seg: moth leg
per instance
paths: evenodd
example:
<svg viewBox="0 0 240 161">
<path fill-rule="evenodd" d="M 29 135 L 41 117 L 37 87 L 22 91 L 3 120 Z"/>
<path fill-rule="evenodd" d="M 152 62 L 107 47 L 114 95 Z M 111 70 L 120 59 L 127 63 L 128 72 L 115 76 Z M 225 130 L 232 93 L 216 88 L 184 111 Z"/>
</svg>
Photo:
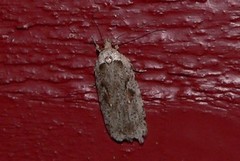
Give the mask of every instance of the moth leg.
<svg viewBox="0 0 240 161">
<path fill-rule="evenodd" d="M 116 45 L 113 47 L 117 50 L 120 48 L 118 47 L 120 46 Z"/>
<path fill-rule="evenodd" d="M 89 87 L 91 87 L 96 88 L 96 84 L 90 84 Z"/>
<path fill-rule="evenodd" d="M 147 71 L 146 69 L 140 69 L 132 68 L 134 72 L 139 73 L 143 73 Z"/>
</svg>

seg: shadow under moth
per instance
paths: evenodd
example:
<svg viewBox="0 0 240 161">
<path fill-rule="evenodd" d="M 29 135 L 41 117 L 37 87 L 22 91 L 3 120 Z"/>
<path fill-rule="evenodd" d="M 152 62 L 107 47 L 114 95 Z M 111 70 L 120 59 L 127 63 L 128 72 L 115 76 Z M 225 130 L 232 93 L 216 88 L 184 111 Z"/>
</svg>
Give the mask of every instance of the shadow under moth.
<svg viewBox="0 0 240 161">
<path fill-rule="evenodd" d="M 96 49 L 99 53 L 97 61 L 96 60 L 95 71 L 96 83 L 101 110 L 106 128 L 111 137 L 118 142 L 127 141 L 131 142 L 136 139 L 140 143 L 144 143 L 144 137 L 147 133 L 147 127 L 145 119 L 146 114 L 143 107 L 143 103 L 139 87 L 135 79 L 135 74 L 129 59 L 123 55 L 118 51 L 118 47 L 113 48 L 111 42 L 107 39 L 102 50 L 95 42 Z"/>
</svg>

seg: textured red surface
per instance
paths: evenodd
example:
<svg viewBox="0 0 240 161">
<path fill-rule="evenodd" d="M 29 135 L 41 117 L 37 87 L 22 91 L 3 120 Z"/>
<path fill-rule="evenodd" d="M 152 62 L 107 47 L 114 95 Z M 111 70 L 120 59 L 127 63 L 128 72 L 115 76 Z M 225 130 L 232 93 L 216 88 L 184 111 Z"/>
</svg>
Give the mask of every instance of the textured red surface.
<svg viewBox="0 0 240 161">
<path fill-rule="evenodd" d="M 27 0 L 17 1 L 1 0 L 0 5 L 0 52 L 0 160 L 4 161 L 29 160 L 90 160 L 97 161 L 101 160 L 176 161 L 240 161 L 240 70 L 240 5 L 239 0 L 185 0 L 179 1 L 167 0 L 159 2 L 142 0 L 134 1 L 71 1 L 67 2 L 43 1 L 33 1 Z M 140 146 L 137 142 L 119 144 L 111 140 L 105 129 L 99 107 L 95 88 L 93 70 L 96 59 L 96 54 L 94 45 L 90 43 L 92 35 L 100 44 L 101 39 L 94 21 L 99 25 L 103 38 L 111 38 L 116 43 L 122 43 L 157 29 L 162 30 L 121 46 L 120 51 L 130 59 L 136 69 L 144 69 L 148 71 L 136 75 L 141 89 L 147 114 L 147 120 L 149 132 L 144 144 Z"/>
</svg>

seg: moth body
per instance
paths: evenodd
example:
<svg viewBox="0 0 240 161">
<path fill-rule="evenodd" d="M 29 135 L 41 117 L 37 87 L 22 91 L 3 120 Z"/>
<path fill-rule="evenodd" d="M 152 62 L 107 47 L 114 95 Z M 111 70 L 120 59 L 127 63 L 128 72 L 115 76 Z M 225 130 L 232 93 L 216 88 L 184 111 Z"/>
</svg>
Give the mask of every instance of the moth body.
<svg viewBox="0 0 240 161">
<path fill-rule="evenodd" d="M 132 66 L 128 58 L 121 54 L 117 49 L 112 47 L 111 42 L 107 40 L 105 43 L 103 50 L 102 48 L 101 50 L 97 44 L 96 47 L 99 52 L 98 58 L 96 63 L 95 70 L 96 83 L 100 105 L 101 110 L 104 120 L 104 122 L 108 132 L 113 139 L 119 142 L 125 141 L 132 141 L 136 138 L 140 143 L 144 143 L 144 137 L 147 133 L 147 127 L 145 119 L 145 112 L 143 107 L 143 103 L 139 87 L 135 79 L 135 74 L 133 70 Z"/>
</svg>

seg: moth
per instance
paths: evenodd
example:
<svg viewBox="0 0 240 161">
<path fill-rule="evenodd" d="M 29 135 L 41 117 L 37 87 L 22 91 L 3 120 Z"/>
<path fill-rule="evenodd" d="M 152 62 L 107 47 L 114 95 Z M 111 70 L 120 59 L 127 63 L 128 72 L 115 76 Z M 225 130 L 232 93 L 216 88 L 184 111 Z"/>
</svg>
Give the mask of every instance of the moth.
<svg viewBox="0 0 240 161">
<path fill-rule="evenodd" d="M 108 132 L 113 139 L 118 142 L 127 141 L 131 142 L 134 140 L 138 140 L 139 143 L 143 143 L 145 137 L 147 133 L 147 125 L 145 119 L 146 115 L 143 106 L 143 102 L 138 84 L 135 78 L 135 74 L 131 63 L 129 59 L 119 52 L 117 46 L 113 47 L 111 41 L 105 39 L 104 47 L 101 49 L 98 44 L 94 41 L 97 50 L 99 54 L 96 63 L 94 71 L 95 71 L 96 83 L 101 111 L 103 116 L 105 125 Z"/>
</svg>

